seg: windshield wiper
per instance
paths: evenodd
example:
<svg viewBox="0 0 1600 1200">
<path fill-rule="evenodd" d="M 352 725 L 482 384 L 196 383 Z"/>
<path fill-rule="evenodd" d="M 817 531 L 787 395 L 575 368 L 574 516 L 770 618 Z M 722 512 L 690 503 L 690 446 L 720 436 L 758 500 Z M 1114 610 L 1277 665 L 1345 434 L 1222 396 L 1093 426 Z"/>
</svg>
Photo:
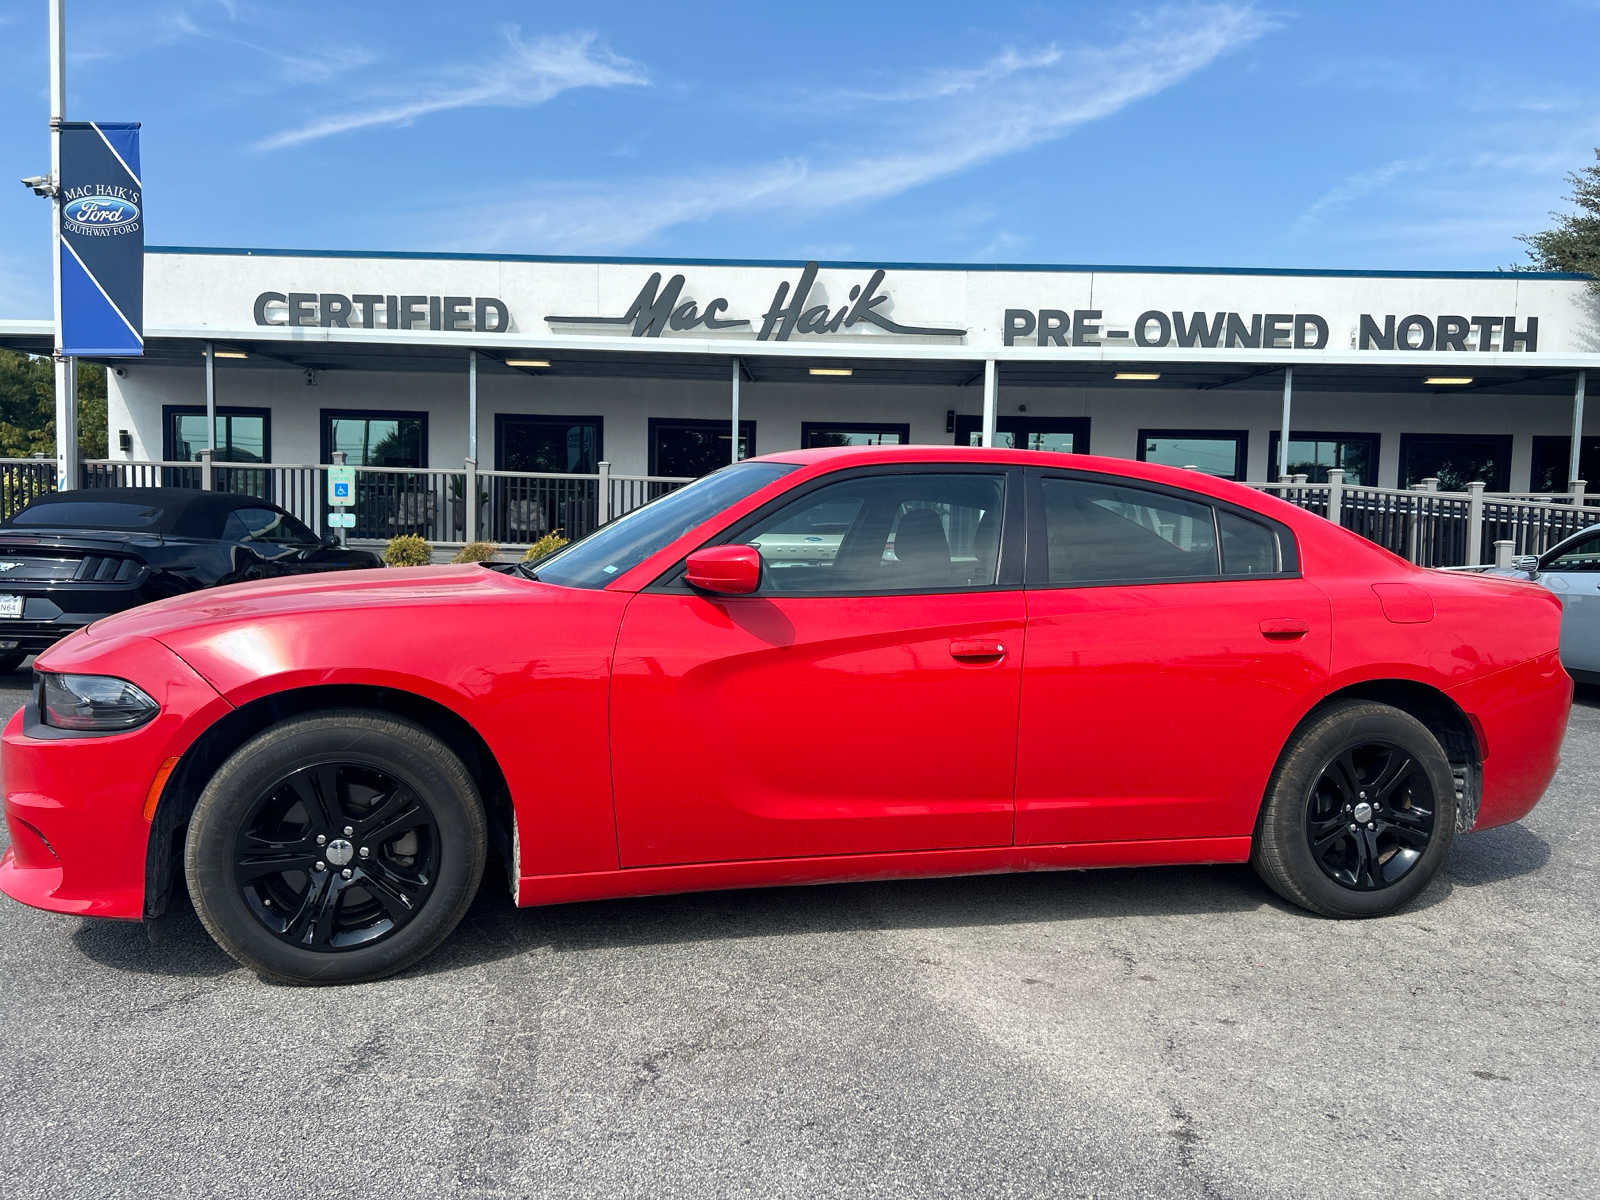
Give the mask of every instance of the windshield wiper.
<svg viewBox="0 0 1600 1200">
<path fill-rule="evenodd" d="M 514 564 L 515 569 L 526 578 L 532 581 L 538 581 L 538 576 L 536 571 L 525 562 L 518 562 Z"/>
</svg>

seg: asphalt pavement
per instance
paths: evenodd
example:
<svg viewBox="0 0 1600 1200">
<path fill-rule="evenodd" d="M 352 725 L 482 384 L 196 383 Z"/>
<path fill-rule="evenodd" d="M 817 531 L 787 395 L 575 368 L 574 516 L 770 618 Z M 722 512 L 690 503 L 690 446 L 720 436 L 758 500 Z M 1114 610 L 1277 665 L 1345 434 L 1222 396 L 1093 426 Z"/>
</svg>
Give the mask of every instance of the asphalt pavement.
<svg viewBox="0 0 1600 1200">
<path fill-rule="evenodd" d="M 156 945 L 140 926 L 46 915 L 0 899 L 0 1197 L 369 1195 L 391 1197 L 1185 1196 L 1594 1195 L 1600 1174 L 1600 1002 L 1596 994 L 1600 695 L 1579 695 L 1554 789 L 1523 823 L 1458 839 L 1443 874 L 1408 911 L 1373 923 L 1321 921 L 1280 904 L 1244 867 L 1048 874 L 726 893 L 517 911 L 492 887 L 441 952 L 410 974 L 369 986 L 315 990 L 265 985 L 214 948 L 188 910 L 168 920 Z M 0 680 L 4 712 L 22 701 L 22 675 Z"/>
</svg>

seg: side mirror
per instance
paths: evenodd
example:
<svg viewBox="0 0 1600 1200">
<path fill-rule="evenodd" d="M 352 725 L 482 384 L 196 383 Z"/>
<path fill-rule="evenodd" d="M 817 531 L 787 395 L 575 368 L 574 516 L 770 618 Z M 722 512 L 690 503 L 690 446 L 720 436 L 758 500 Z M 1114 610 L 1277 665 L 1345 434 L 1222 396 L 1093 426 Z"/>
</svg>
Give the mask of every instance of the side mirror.
<svg viewBox="0 0 1600 1200">
<path fill-rule="evenodd" d="M 1512 563 L 1513 568 L 1524 572 L 1530 575 L 1535 575 L 1539 572 L 1540 564 L 1540 558 L 1536 555 L 1517 556 Z"/>
<path fill-rule="evenodd" d="M 762 561 L 759 550 L 754 546 L 738 544 L 708 547 L 693 552 L 687 557 L 685 578 L 689 585 L 699 590 L 720 595 L 747 595 L 757 591 L 760 583 Z"/>
<path fill-rule="evenodd" d="M 328 529 L 321 535 L 320 542 L 323 547 L 331 548 L 338 547 L 340 543 L 338 534 Z"/>
</svg>

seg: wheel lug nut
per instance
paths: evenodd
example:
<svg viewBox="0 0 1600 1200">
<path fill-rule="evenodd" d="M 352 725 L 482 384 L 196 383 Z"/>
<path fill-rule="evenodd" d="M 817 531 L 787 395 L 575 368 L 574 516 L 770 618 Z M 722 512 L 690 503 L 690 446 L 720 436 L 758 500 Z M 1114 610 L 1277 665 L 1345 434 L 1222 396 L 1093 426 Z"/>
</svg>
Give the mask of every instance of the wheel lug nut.
<svg viewBox="0 0 1600 1200">
<path fill-rule="evenodd" d="M 354 831 L 353 826 L 349 825 L 346 825 L 343 831 L 346 837 L 353 835 Z"/>
<path fill-rule="evenodd" d="M 327 836 L 319 833 L 316 837 L 316 842 L 319 846 L 327 844 Z"/>
<path fill-rule="evenodd" d="M 325 863 L 319 859 L 314 865 L 314 871 L 321 872 L 326 869 Z"/>
<path fill-rule="evenodd" d="M 349 868 L 344 868 L 341 872 L 341 876 L 345 879 L 350 879 L 352 876 L 352 870 Z"/>
<path fill-rule="evenodd" d="M 1359 793 L 1359 798 L 1364 800 L 1367 799 L 1367 794 L 1364 790 Z"/>
<path fill-rule="evenodd" d="M 1352 823 L 1349 827 L 1350 831 L 1354 832 L 1358 830 L 1358 824 Z"/>
<path fill-rule="evenodd" d="M 369 857 L 370 851 L 368 847 L 363 846 L 359 850 L 359 856 L 364 859 Z"/>
</svg>

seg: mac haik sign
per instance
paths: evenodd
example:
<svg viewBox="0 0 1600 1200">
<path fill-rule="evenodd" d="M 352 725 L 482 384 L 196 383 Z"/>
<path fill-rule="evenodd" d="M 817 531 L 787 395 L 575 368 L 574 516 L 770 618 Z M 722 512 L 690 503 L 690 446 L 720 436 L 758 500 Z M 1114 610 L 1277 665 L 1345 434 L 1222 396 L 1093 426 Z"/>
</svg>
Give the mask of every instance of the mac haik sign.
<svg viewBox="0 0 1600 1200">
<path fill-rule="evenodd" d="M 70 356 L 120 357 L 143 355 L 144 225 L 138 123 L 69 122 L 60 127 L 59 209 L 61 302 L 60 352 Z"/>
<path fill-rule="evenodd" d="M 796 281 L 780 280 L 767 307 L 757 318 L 730 312 L 730 300 L 720 296 L 701 303 L 684 297 L 685 275 L 675 274 L 664 283 L 661 272 L 652 273 L 622 315 L 550 315 L 545 318 L 550 325 L 621 326 L 633 337 L 658 337 L 665 332 L 754 330 L 757 341 L 790 341 L 793 337 L 838 334 L 863 325 L 889 334 L 949 338 L 965 337 L 966 328 L 909 326 L 891 319 L 884 310 L 890 298 L 882 287 L 887 272 L 879 267 L 847 291 L 848 303 L 835 305 L 811 302 L 819 267 L 816 262 L 807 262 Z"/>
</svg>

